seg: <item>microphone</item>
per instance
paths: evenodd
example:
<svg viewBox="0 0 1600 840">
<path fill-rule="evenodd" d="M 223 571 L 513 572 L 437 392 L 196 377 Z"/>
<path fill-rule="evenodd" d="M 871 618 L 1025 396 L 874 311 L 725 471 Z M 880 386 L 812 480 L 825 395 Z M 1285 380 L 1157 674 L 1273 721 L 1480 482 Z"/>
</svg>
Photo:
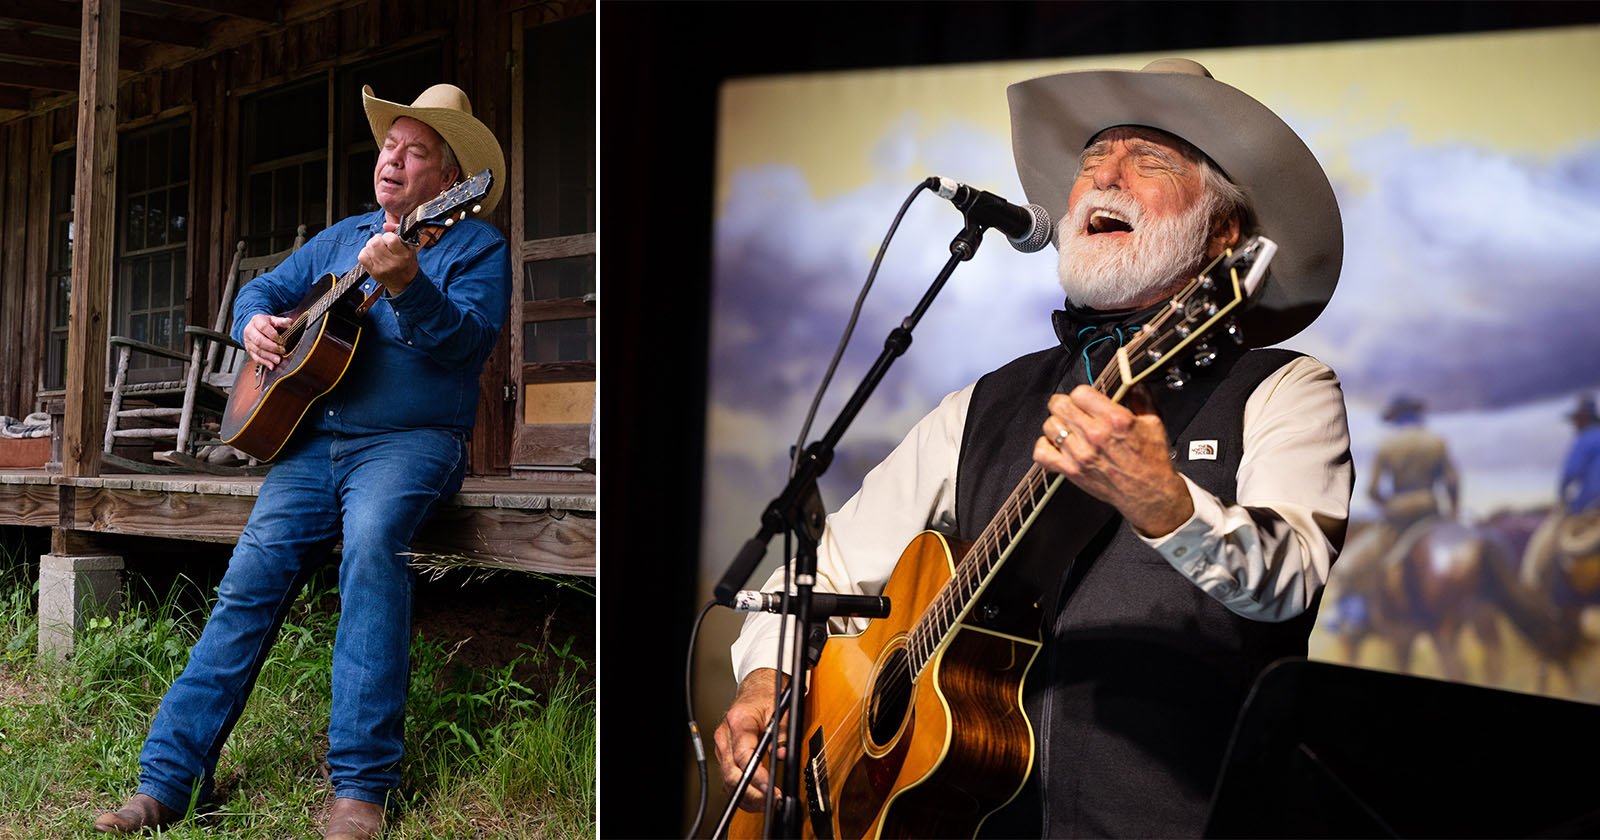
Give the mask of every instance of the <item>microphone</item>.
<svg viewBox="0 0 1600 840">
<path fill-rule="evenodd" d="M 867 618 L 886 618 L 890 612 L 890 601 L 887 597 L 850 595 L 825 592 L 812 592 L 813 617 L 849 616 Z M 728 606 L 736 612 L 757 612 L 778 613 L 782 611 L 782 592 L 738 591 Z"/>
<path fill-rule="evenodd" d="M 1017 251 L 1031 253 L 1042 249 L 1049 242 L 1052 226 L 1048 213 L 1037 204 L 1029 204 L 1024 207 L 1013 204 L 998 196 L 943 177 L 928 178 L 929 186 L 942 197 L 952 201 L 971 223 L 1000 230 Z"/>
</svg>

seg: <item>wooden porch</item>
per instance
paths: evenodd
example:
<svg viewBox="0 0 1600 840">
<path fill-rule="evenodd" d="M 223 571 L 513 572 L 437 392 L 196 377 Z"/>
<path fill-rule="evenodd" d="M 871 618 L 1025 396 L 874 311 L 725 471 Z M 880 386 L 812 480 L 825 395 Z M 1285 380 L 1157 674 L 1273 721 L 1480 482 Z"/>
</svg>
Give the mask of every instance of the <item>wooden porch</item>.
<svg viewBox="0 0 1600 840">
<path fill-rule="evenodd" d="M 51 409 L 53 470 L 0 457 L 0 524 L 51 529 L 51 554 L 70 559 L 112 554 L 123 537 L 229 544 L 236 542 L 259 490 L 261 478 L 121 472 L 102 450 L 110 396 L 110 336 L 132 338 L 186 354 L 185 326 L 212 324 L 225 303 L 227 266 L 242 241 L 254 258 L 278 251 L 297 224 L 312 233 L 369 207 L 363 203 L 376 152 L 361 111 L 359 91 L 368 82 L 384 97 L 406 102 L 428 85 L 443 80 L 460 86 L 505 148 L 506 198 L 489 218 L 511 241 L 513 285 L 509 317 L 484 369 L 465 486 L 420 533 L 414 551 L 462 564 L 578 576 L 595 575 L 596 500 L 592 448 L 595 319 L 592 0 L 270 0 L 254 4 L 197 0 L 38 0 L 0 6 L 0 184 L 0 219 L 15 235 L 0 243 L 0 415 L 20 418 Z"/>
<path fill-rule="evenodd" d="M 220 543 L 235 543 L 254 504 L 262 479 L 258 477 L 123 474 L 79 477 L 54 474 L 46 469 L 0 469 L 0 525 L 52 528 L 53 551 L 72 554 L 94 554 L 96 538 L 102 535 L 142 536 Z M 591 473 L 546 474 L 540 479 L 468 476 L 461 491 L 426 524 L 412 546 L 422 563 L 453 564 L 589 577 L 595 576 L 595 487 Z"/>
</svg>

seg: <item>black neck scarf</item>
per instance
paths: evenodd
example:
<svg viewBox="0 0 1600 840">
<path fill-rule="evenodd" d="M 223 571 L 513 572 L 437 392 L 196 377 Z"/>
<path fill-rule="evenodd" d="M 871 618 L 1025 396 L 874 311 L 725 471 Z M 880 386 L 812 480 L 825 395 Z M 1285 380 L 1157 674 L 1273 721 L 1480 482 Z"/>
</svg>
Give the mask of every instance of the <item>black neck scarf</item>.
<svg viewBox="0 0 1600 840">
<path fill-rule="evenodd" d="M 1144 308 L 1107 311 L 1096 310 L 1078 306 L 1066 299 L 1063 309 L 1052 312 L 1052 321 L 1059 343 L 1070 354 L 1077 354 L 1082 362 L 1081 368 L 1074 362 L 1073 369 L 1081 372 L 1085 382 L 1093 383 L 1098 372 L 1116 351 L 1130 340 L 1168 304 L 1165 300 Z"/>
</svg>

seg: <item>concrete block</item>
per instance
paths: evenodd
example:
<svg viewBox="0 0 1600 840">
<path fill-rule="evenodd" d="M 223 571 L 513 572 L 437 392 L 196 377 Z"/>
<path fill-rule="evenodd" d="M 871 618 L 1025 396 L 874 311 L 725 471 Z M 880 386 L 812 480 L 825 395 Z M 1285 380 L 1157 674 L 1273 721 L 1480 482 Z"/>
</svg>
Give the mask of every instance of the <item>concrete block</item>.
<svg viewBox="0 0 1600 840">
<path fill-rule="evenodd" d="M 73 651 L 75 635 L 86 627 L 90 618 L 116 615 L 121 609 L 121 573 L 125 566 L 123 557 L 115 555 L 60 556 L 45 553 L 41 558 L 38 613 L 39 619 L 38 647 L 40 655 L 63 659 Z"/>
</svg>

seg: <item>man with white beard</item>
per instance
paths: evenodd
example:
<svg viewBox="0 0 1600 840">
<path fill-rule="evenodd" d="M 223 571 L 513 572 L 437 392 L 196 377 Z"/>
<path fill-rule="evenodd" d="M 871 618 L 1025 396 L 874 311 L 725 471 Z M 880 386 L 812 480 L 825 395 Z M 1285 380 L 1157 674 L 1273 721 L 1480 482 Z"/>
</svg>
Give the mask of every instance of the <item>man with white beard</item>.
<svg viewBox="0 0 1600 840">
<path fill-rule="evenodd" d="M 961 634 L 1041 642 L 1008 647 L 989 664 L 997 674 L 1023 660 L 1022 709 L 991 709 L 986 715 L 1010 721 L 990 735 L 1019 743 L 1025 770 L 1012 779 L 990 769 L 965 777 L 954 770 L 957 735 L 990 723 L 946 697 L 958 680 L 915 686 L 914 719 L 903 727 L 862 725 L 807 744 L 808 775 L 825 764 L 830 796 L 807 795 L 808 818 L 843 822 L 852 809 L 879 814 L 873 829 L 917 835 L 1198 837 L 1236 717 L 1255 678 L 1277 658 L 1303 656 L 1329 570 L 1343 542 L 1354 478 L 1343 396 L 1335 373 L 1314 358 L 1284 349 L 1265 349 L 1310 325 L 1334 292 L 1342 256 L 1342 225 L 1328 178 L 1305 144 L 1272 111 L 1191 61 L 1167 58 L 1137 71 L 1088 71 L 1035 78 L 1009 87 L 1014 149 L 1023 189 L 1055 219 L 1065 306 L 1053 316 L 1060 345 L 1016 359 L 945 398 L 864 481 L 859 492 L 828 518 L 817 553 L 816 590 L 864 594 L 896 589 L 902 550 L 926 529 L 973 541 L 1013 515 L 1014 491 L 1034 467 L 1066 477 L 985 588 L 960 615 Z M 1244 347 L 1222 342 L 1215 363 L 1192 370 L 1182 391 L 1142 385 L 1119 403 L 1092 384 L 1199 272 L 1255 233 L 1279 244 L 1270 274 L 1241 317 Z M 739 690 L 714 737 L 726 787 L 735 786 L 776 706 L 782 623 L 777 615 L 752 615 L 732 649 Z M 956 668 L 957 631 L 927 657 L 925 674 Z M 759 810 L 771 790 L 765 766 L 742 795 L 741 808 Z M 934 730 L 929 766 L 895 778 L 919 756 L 927 730 Z M 908 628 L 920 618 L 899 602 L 888 621 Z M 894 641 L 878 665 L 917 649 Z M 865 715 L 883 714 L 884 697 L 863 698 Z M 833 676 L 817 669 L 815 699 Z M 766 589 L 786 584 L 781 568 Z"/>
</svg>

